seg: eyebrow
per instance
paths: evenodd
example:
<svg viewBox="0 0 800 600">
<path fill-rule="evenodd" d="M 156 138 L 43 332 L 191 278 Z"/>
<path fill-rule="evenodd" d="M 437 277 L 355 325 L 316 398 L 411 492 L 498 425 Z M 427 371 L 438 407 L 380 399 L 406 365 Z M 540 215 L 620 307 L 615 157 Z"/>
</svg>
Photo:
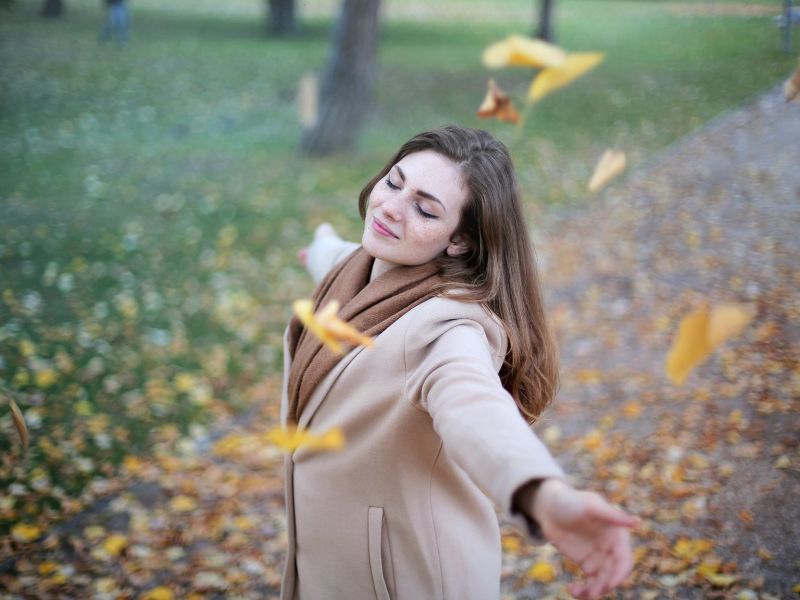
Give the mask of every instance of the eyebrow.
<svg viewBox="0 0 800 600">
<path fill-rule="evenodd" d="M 440 204 L 445 212 L 448 212 L 443 202 L 433 195 L 421 190 L 417 189 L 416 194 L 420 196 L 436 202 Z M 393 167 L 396 168 L 400 176 L 404 183 L 406 179 L 404 174 L 402 170 L 398 164 Z"/>
</svg>

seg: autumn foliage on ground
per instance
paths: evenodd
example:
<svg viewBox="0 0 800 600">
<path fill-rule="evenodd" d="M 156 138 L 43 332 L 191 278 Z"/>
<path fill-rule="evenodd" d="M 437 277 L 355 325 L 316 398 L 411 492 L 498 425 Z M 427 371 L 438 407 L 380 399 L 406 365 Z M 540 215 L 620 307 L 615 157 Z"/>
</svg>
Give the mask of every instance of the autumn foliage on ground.
<svg viewBox="0 0 800 600">
<path fill-rule="evenodd" d="M 0 451 L 0 588 L 23 596 L 136 598 L 271 597 L 277 592 L 286 537 L 280 471 L 284 451 L 306 443 L 331 452 L 346 442 L 338 432 L 285 431 L 277 427 L 281 334 L 295 300 L 308 296 L 312 286 L 293 256 L 320 220 L 333 220 L 344 232 L 359 232 L 352 196 L 374 171 L 374 157 L 310 165 L 298 176 L 295 163 L 270 156 L 292 154 L 295 128 L 292 100 L 301 65 L 323 56 L 322 41 L 307 56 L 286 45 L 286 62 L 258 79 L 260 40 L 247 41 L 236 70 L 217 63 L 217 47 L 159 24 L 159 12 L 141 13 L 134 34 L 150 41 L 115 57 L 97 57 L 90 15 L 75 5 L 71 26 L 34 33 L 37 44 L 25 45 L 33 25 L 12 19 L 3 42 L 12 120 L 2 117 L 4 165 L 0 253 Z M 602 35 L 580 51 L 549 48 L 480 28 L 477 42 L 461 29 L 450 34 L 473 45 L 452 55 L 470 67 L 439 73 L 439 80 L 470 84 L 469 92 L 421 101 L 414 85 L 404 103 L 415 122 L 387 131 L 383 155 L 434 117 L 488 128 L 510 144 L 525 187 L 540 197 L 583 200 L 592 192 L 596 207 L 559 220 L 530 201 L 553 316 L 564 355 L 564 389 L 536 430 L 583 487 L 599 489 L 646 521 L 635 537 L 637 564 L 623 595 L 640 598 L 728 597 L 739 599 L 789 597 L 796 583 L 798 430 L 797 281 L 788 259 L 798 255 L 790 225 L 796 221 L 797 107 L 776 94 L 667 157 L 654 150 L 723 106 L 710 99 L 727 85 L 767 85 L 780 56 L 742 68 L 743 58 L 711 64 L 709 78 L 678 55 L 671 67 L 635 74 L 640 86 L 620 85 L 620 47 L 600 61 Z M 510 597 L 558 596 L 575 570 L 547 545 L 536 548 L 505 526 L 503 591 Z M 741 40 L 751 23 L 690 21 L 675 7 L 638 7 L 672 27 L 687 26 L 714 51 L 735 30 Z M 343 329 L 332 308 L 315 321 L 303 305 L 300 311 L 326 335 Z M 401 61 L 384 81 L 392 99 L 404 59 L 401 46 L 384 59 Z M 42 65 L 75 58 L 65 76 L 45 75 Z M 582 122 L 587 94 L 607 116 Z M 797 74 L 785 81 L 786 98 L 797 95 Z M 264 149 L 263 139 L 277 140 L 275 150 Z M 159 45 L 174 34 L 170 53 Z"/>
</svg>

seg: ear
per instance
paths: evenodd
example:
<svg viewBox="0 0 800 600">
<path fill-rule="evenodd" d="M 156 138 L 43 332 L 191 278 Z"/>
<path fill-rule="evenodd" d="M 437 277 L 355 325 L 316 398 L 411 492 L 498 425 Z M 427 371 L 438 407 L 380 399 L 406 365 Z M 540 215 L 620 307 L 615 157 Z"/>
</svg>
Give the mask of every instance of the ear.
<svg viewBox="0 0 800 600">
<path fill-rule="evenodd" d="M 450 243 L 446 249 L 446 255 L 453 257 L 467 253 L 471 247 L 469 240 L 464 234 L 458 234 L 451 239 Z"/>
</svg>

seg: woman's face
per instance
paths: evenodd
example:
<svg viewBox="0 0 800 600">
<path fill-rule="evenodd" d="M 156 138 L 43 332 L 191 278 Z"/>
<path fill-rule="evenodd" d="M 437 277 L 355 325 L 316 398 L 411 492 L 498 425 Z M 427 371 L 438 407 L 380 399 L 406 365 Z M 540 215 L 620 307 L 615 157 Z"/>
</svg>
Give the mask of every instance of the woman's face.
<svg viewBox="0 0 800 600">
<path fill-rule="evenodd" d="M 460 168 L 451 160 L 432 150 L 423 150 L 407 155 L 394 165 L 386 176 L 377 182 L 370 195 L 367 207 L 362 245 L 367 252 L 374 257 L 395 265 L 413 266 L 423 264 L 446 252 L 451 255 L 463 253 L 468 248 L 459 237 L 453 238 L 468 191 L 463 184 Z"/>
</svg>

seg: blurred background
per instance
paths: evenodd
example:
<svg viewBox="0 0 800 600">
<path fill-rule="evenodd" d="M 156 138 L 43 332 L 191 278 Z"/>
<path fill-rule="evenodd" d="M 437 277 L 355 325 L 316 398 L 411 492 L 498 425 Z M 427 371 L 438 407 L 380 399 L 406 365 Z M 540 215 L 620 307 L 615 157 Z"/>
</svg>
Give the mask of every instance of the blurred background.
<svg viewBox="0 0 800 600">
<path fill-rule="evenodd" d="M 625 149 L 629 173 L 643 173 L 686 136 L 756 100 L 789 77 L 798 60 L 779 23 L 786 7 L 781 1 L 480 0 L 394 1 L 133 0 L 121 8 L 93 0 L 6 0 L 0 4 L 0 392 L 0 587 L 19 597 L 228 597 L 264 597 L 277 591 L 283 535 L 279 452 L 237 427 L 277 424 L 283 331 L 294 299 L 310 295 L 313 286 L 295 256 L 320 222 L 330 221 L 345 238 L 360 239 L 357 193 L 404 141 L 422 130 L 450 123 L 487 129 L 510 147 L 533 228 L 590 209 L 603 199 L 585 187 L 604 148 Z M 534 105 L 521 126 L 476 116 L 491 76 L 522 109 L 533 69 L 488 70 L 480 60 L 484 48 L 512 33 L 546 37 L 569 51 L 604 51 L 606 60 L 589 74 Z M 504 540 L 509 577 L 544 559 L 510 533 Z M 688 598 L 708 592 L 732 596 L 745 590 L 685 578 L 646 598 L 684 588 Z M 25 452 L 8 401 L 18 404 L 31 437 Z M 533 575 L 504 583 L 506 595 L 523 597 Z M 784 581 L 763 596 L 789 597 L 788 570 Z M 759 595 L 756 565 L 747 590 Z M 98 521 L 101 511 L 128 517 Z M 781 569 L 797 568 L 796 552 Z M 633 184 L 625 174 L 612 185 Z M 202 549 L 198 564 L 189 548 Z M 784 117 L 796 124 L 797 110 Z"/>
</svg>

